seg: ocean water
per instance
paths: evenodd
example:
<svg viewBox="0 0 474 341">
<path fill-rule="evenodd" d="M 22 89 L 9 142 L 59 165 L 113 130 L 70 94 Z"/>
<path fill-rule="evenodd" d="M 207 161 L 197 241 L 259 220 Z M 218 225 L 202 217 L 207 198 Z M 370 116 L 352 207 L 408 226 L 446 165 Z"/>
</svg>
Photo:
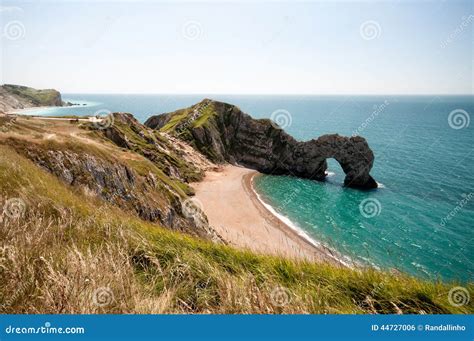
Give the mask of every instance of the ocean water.
<svg viewBox="0 0 474 341">
<path fill-rule="evenodd" d="M 263 175 L 256 178 L 254 185 L 261 198 L 281 215 L 291 220 L 295 227 L 304 230 L 308 235 L 334 249 L 349 262 L 372 265 L 384 269 L 394 269 L 424 278 L 466 281 L 472 281 L 474 274 L 474 136 L 474 96 L 245 96 L 217 95 L 210 96 L 65 94 L 64 99 L 88 104 L 78 107 L 43 109 L 34 113 L 52 115 L 90 115 L 100 110 L 132 112 L 142 122 L 151 115 L 175 110 L 193 104 L 206 97 L 222 100 L 236 105 L 256 118 L 271 117 L 299 141 L 330 133 L 345 135 L 357 134 L 365 137 L 375 155 L 375 162 L 371 174 L 381 185 L 379 189 L 366 192 L 342 187 L 344 173 L 336 160 L 328 159 L 329 173 L 326 183 L 283 176 Z"/>
</svg>

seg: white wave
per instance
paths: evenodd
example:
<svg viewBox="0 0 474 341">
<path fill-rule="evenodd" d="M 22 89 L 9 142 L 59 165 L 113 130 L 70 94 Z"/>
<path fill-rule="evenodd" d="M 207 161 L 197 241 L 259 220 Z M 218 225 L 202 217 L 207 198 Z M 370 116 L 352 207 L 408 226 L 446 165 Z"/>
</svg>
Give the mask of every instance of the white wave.
<svg viewBox="0 0 474 341">
<path fill-rule="evenodd" d="M 429 271 L 427 270 L 426 266 L 423 265 L 416 262 L 411 262 L 411 266 L 412 265 L 420 271 L 427 275 L 430 275 Z"/>
<path fill-rule="evenodd" d="M 251 183 L 251 188 L 253 192 L 256 196 L 260 203 L 272 214 L 278 219 L 294 231 L 301 237 L 307 241 L 312 245 L 318 248 L 322 247 L 328 249 L 330 252 L 327 253 L 328 256 L 334 259 L 347 267 L 351 267 L 355 263 L 350 257 L 343 255 L 336 256 L 331 253 L 333 252 L 337 252 L 325 245 L 315 240 L 311 237 L 303 230 L 297 225 L 293 222 L 287 217 L 278 213 L 272 206 L 263 201 L 261 197 L 254 188 L 253 178 L 252 176 Z"/>
<path fill-rule="evenodd" d="M 377 182 L 378 188 L 386 188 L 384 184 Z"/>
<path fill-rule="evenodd" d="M 375 264 L 372 260 L 366 257 L 360 256 L 359 257 L 359 258 L 366 262 L 368 264 L 372 267 L 377 270 L 381 270 L 381 268 Z"/>
</svg>

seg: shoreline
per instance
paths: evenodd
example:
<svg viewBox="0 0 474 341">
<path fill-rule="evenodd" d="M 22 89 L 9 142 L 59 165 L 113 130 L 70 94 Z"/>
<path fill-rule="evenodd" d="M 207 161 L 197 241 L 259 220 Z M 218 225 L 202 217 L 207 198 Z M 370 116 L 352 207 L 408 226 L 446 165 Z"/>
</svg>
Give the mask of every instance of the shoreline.
<svg viewBox="0 0 474 341">
<path fill-rule="evenodd" d="M 322 252 L 327 256 L 331 258 L 338 263 L 346 267 L 352 267 L 349 263 L 343 260 L 344 257 L 315 239 L 308 235 L 308 233 L 298 226 L 285 216 L 281 215 L 269 204 L 265 202 L 254 188 L 253 181 L 256 176 L 260 175 L 262 174 L 256 171 L 253 173 L 248 175 L 248 178 L 243 177 L 244 184 L 248 189 L 251 200 L 257 200 L 257 205 L 261 205 L 261 208 L 265 210 L 269 214 L 285 226 L 285 232 L 290 232 L 296 234 L 296 236 L 313 247 Z M 288 222 L 284 221 L 288 219 Z"/>
<path fill-rule="evenodd" d="M 260 173 L 240 166 L 226 165 L 219 171 L 207 171 L 203 181 L 193 184 L 196 194 L 195 198 L 202 204 L 202 208 L 208 218 L 210 226 L 216 230 L 228 244 L 241 248 L 248 249 L 261 254 L 282 256 L 288 258 L 329 263 L 343 267 L 351 267 L 348 263 L 344 262 L 336 253 L 311 238 L 303 231 L 290 222 L 284 221 L 286 217 L 279 216 L 277 212 L 272 212 L 272 208 L 262 200 L 253 188 L 253 178 Z"/>
<path fill-rule="evenodd" d="M 73 105 L 53 106 L 41 106 L 31 107 L 19 109 L 12 109 L 7 111 L 6 114 L 9 115 L 25 115 L 36 116 L 28 114 L 37 110 L 55 109 L 62 108 L 66 109 L 71 108 L 77 108 L 88 107 L 97 105 L 97 103 L 93 102 L 88 102 L 84 101 L 79 103 L 74 103 Z M 41 115 L 36 115 L 39 116 Z"/>
<path fill-rule="evenodd" d="M 7 115 L 28 115 L 28 113 L 37 110 L 41 110 L 53 108 L 57 108 L 54 106 L 40 106 L 38 107 L 32 107 L 20 109 L 12 109 L 6 112 Z"/>
</svg>

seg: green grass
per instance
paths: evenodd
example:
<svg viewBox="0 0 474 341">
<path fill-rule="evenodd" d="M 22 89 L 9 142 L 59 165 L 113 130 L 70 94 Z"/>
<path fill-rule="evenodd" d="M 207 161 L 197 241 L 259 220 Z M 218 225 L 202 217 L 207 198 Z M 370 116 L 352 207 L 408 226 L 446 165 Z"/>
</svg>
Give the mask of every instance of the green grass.
<svg viewBox="0 0 474 341">
<path fill-rule="evenodd" d="M 151 173 L 160 181 L 171 187 L 174 190 L 183 198 L 186 198 L 188 194 L 186 193 L 193 192 L 188 185 L 179 181 L 174 181 L 167 176 L 163 171 L 150 161 L 146 159 L 140 160 L 136 160 L 132 159 L 125 162 L 142 176 L 146 176 Z"/>
<path fill-rule="evenodd" d="M 7 146 L 0 146 L 0 192 L 3 199 L 20 198 L 27 204 L 25 214 L 19 219 L 4 217 L 0 226 L 0 312 L 9 313 L 397 313 L 474 313 L 473 303 L 459 307 L 450 306 L 448 299 L 449 288 L 459 283 L 428 282 L 406 276 L 371 270 L 354 270 L 323 264 L 292 261 L 277 257 L 263 256 L 167 230 L 128 215 L 117 208 L 66 185 Z M 114 296 L 107 305 L 101 307 L 94 304 L 93 297 L 99 288 L 107 288 Z M 285 293 L 283 302 L 275 299 L 275 293 Z M 474 286 L 466 285 L 472 296 Z"/>
<path fill-rule="evenodd" d="M 171 118 L 170 121 L 161 128 L 160 131 L 164 132 L 168 132 L 173 131 L 176 126 L 185 119 L 186 119 L 189 113 L 189 110 L 185 109 L 184 109 L 174 113 Z"/>
<path fill-rule="evenodd" d="M 205 107 L 201 109 L 201 115 L 193 122 L 193 126 L 194 128 L 198 128 L 202 126 L 212 117 L 216 115 L 216 113 L 212 104 L 209 104 L 204 106 Z"/>
<path fill-rule="evenodd" d="M 189 130 L 193 128 L 198 128 L 204 125 L 211 118 L 216 115 L 216 113 L 213 104 L 205 101 L 200 102 L 198 107 L 194 107 L 186 109 L 179 110 L 175 112 L 170 114 L 171 118 L 168 123 L 163 126 L 159 131 L 170 133 L 174 132 L 175 133 L 182 134 Z M 194 110 L 198 110 L 199 114 L 198 117 L 191 121 L 191 116 L 194 112 Z M 181 124 L 185 124 L 184 129 L 184 131 L 175 131 Z M 190 120 L 188 125 L 186 125 L 185 122 L 186 120 Z"/>
</svg>

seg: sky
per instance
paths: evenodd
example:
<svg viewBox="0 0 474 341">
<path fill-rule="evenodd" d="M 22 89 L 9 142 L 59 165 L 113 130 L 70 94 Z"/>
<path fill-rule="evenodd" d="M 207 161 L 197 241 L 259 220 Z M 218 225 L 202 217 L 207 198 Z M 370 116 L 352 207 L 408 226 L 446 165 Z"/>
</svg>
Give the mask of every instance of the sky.
<svg viewBox="0 0 474 341">
<path fill-rule="evenodd" d="M 473 1 L 375 1 L 371 2 L 341 1 L 300 2 L 290 1 L 183 2 L 179 1 L 2 1 L 0 9 L 1 49 L 1 83 L 21 84 L 39 88 L 54 88 L 66 93 L 134 93 L 241 94 L 473 94 L 474 20 Z"/>
</svg>

